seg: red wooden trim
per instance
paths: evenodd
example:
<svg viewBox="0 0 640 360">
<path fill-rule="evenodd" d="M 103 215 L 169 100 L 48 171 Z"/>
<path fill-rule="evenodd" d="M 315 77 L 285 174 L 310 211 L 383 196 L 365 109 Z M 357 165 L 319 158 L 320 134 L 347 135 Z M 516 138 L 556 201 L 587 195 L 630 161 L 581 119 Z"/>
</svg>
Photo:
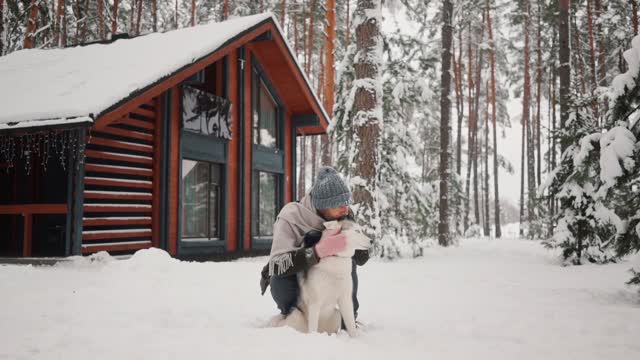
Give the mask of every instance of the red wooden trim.
<svg viewBox="0 0 640 360">
<path fill-rule="evenodd" d="M 149 110 L 139 107 L 132 111 L 132 113 L 145 117 L 150 118 L 148 119 L 153 119 L 157 116 L 156 115 L 155 111 Z"/>
<path fill-rule="evenodd" d="M 245 171 L 244 192 L 245 196 L 244 211 L 244 250 L 247 251 L 251 250 L 251 216 L 252 212 L 251 205 L 252 162 L 252 147 L 253 143 L 252 134 L 252 94 L 252 75 L 251 66 L 244 65 L 244 85 L 245 97 L 244 110 L 245 114 L 244 119 L 244 125 L 246 133 L 243 140 L 244 142 L 245 161 L 244 166 Z M 245 64 L 251 64 L 251 60 L 252 52 L 248 48 L 246 54 Z"/>
<path fill-rule="evenodd" d="M 239 144 L 240 140 L 238 135 L 240 127 L 239 120 L 240 109 L 238 109 L 238 65 L 237 52 L 233 51 L 228 58 L 228 62 L 229 76 L 228 81 L 229 99 L 234 106 L 232 108 L 232 138 L 229 145 L 229 153 L 228 170 L 229 174 L 228 195 L 229 203 L 227 211 L 227 238 L 228 240 L 227 247 L 229 251 L 236 251 L 238 247 L 238 230 L 241 225 L 238 222 L 238 198 L 240 187 L 238 184 L 239 172 L 240 169 L 238 157 Z"/>
<path fill-rule="evenodd" d="M 84 195 L 84 199 L 107 199 L 130 200 L 144 200 L 151 201 L 153 197 L 151 194 L 137 194 L 125 193 L 127 194 L 119 193 L 99 193 L 89 190 L 85 190 Z"/>
<path fill-rule="evenodd" d="M 155 110 L 156 109 L 160 107 L 156 107 L 156 103 L 155 99 L 153 99 L 143 104 L 144 105 L 148 106 L 149 107 L 150 107 Z"/>
<path fill-rule="evenodd" d="M 99 145 L 122 149 L 137 151 L 147 153 L 153 153 L 152 147 L 139 145 L 137 144 L 115 140 L 101 138 L 94 136 L 92 136 L 89 142 L 90 144 Z"/>
<path fill-rule="evenodd" d="M 101 218 L 96 218 L 90 219 L 83 220 L 83 227 L 92 226 L 99 226 L 120 225 L 150 225 L 153 221 L 150 219 L 123 219 Z"/>
<path fill-rule="evenodd" d="M 180 183 L 178 178 L 179 176 L 179 137 L 180 115 L 182 110 L 180 106 L 182 96 L 180 87 L 176 85 L 171 93 L 172 95 L 172 110 L 170 126 L 171 126 L 170 152 L 170 168 L 169 191 L 169 228 L 168 251 L 173 256 L 177 255 L 177 233 L 179 212 L 178 193 L 178 188 Z"/>
<path fill-rule="evenodd" d="M 128 162 L 133 163 L 145 164 L 149 165 L 152 164 L 153 160 L 144 158 L 134 157 L 129 156 L 125 154 L 108 153 L 104 151 L 96 150 L 86 150 L 85 154 L 87 158 L 93 158 L 111 160 Z"/>
<path fill-rule="evenodd" d="M 142 104 L 150 102 L 153 98 L 158 96 L 169 89 L 176 86 L 189 77 L 232 52 L 240 46 L 266 31 L 273 28 L 270 21 L 239 37 L 224 48 L 214 52 L 190 66 L 170 76 L 166 79 L 151 87 L 139 95 L 127 101 L 122 105 L 115 109 L 101 116 L 96 120 L 96 124 L 107 124 L 121 117 L 130 112 L 132 112 Z"/>
<path fill-rule="evenodd" d="M 31 204 L 22 204 L 4 205 L 0 205 L 0 214 L 17 214 L 15 215 L 24 214 L 67 214 L 67 204 L 51 204 L 33 203 Z"/>
<path fill-rule="evenodd" d="M 106 165 L 94 164 L 89 164 L 89 163 L 85 165 L 85 170 L 88 171 L 107 173 L 114 174 L 124 174 L 144 176 L 148 176 L 148 177 L 152 176 L 152 169 L 134 168 L 114 167 Z"/>
<path fill-rule="evenodd" d="M 216 62 L 215 66 L 216 76 L 216 90 L 215 94 L 222 96 L 224 92 L 223 91 L 223 61 L 221 60 L 217 62 Z"/>
<path fill-rule="evenodd" d="M 136 188 L 149 189 L 153 188 L 151 183 L 146 183 L 130 182 L 126 180 L 118 181 L 120 180 L 85 178 L 85 185 L 97 185 L 117 187 Z"/>
<path fill-rule="evenodd" d="M 103 128 L 96 131 L 114 135 L 125 137 L 133 139 L 143 140 L 149 142 L 153 142 L 153 137 L 151 134 L 122 129 L 108 126 Z"/>
<path fill-rule="evenodd" d="M 134 119 L 127 116 L 115 121 L 108 125 L 110 125 L 121 124 L 139 128 L 149 130 L 153 130 L 154 128 L 154 123 L 145 121 L 144 120 Z M 103 126 L 99 127 L 96 127 L 97 130 L 102 129 L 107 127 L 109 126 Z"/>
<path fill-rule="evenodd" d="M 161 146 L 160 144 L 162 124 L 161 111 L 156 111 L 155 126 L 154 136 L 157 141 L 154 145 L 153 166 L 153 188 L 152 193 L 154 197 L 152 201 L 152 245 L 155 247 L 159 247 L 160 242 L 159 235 L 159 223 L 160 217 L 159 213 L 160 209 L 160 182 L 161 150 Z M 155 99 L 155 107 L 158 109 L 162 109 L 161 95 Z"/>
<path fill-rule="evenodd" d="M 82 247 L 82 254 L 89 254 L 101 251 L 122 251 L 143 249 L 150 248 L 152 243 L 148 242 L 143 242 L 145 243 L 125 244 L 127 243 L 121 244 L 116 243 L 112 244 L 97 245 L 83 244 Z"/>
<path fill-rule="evenodd" d="M 23 241 L 23 257 L 30 257 L 32 254 L 32 221 L 33 219 L 31 214 L 25 214 L 24 218 Z"/>
<path fill-rule="evenodd" d="M 286 203 L 293 201 L 291 197 L 292 193 L 292 176 L 295 176 L 292 172 L 292 148 L 291 144 L 292 140 L 291 115 L 288 111 L 285 115 L 285 177 L 285 194 L 284 198 Z"/>
<path fill-rule="evenodd" d="M 83 209 L 85 213 L 97 213 L 95 212 L 102 213 L 150 213 L 152 208 L 148 207 L 128 206 L 105 206 L 101 205 L 99 206 L 95 204 L 90 204 L 88 205 L 84 205 Z"/>
<path fill-rule="evenodd" d="M 312 85 L 307 83 L 303 77 L 301 71 L 295 63 L 289 51 L 288 47 L 281 36 L 274 36 L 273 38 L 278 48 L 285 56 L 286 62 L 294 75 L 299 85 L 303 90 L 304 95 L 316 114 L 319 116 L 322 127 L 326 130 L 328 126 L 329 119 L 325 118 L 319 104 L 316 101 L 312 93 L 313 89 L 309 87 Z M 269 23 L 269 27 L 274 35 L 279 33 L 273 23 Z"/>
<path fill-rule="evenodd" d="M 87 241 L 107 239 L 117 239 L 130 238 L 147 237 L 151 235 L 151 229 L 141 229 L 139 230 L 132 230 L 129 232 L 100 233 L 94 234 L 83 234 L 82 239 L 83 241 Z"/>
</svg>

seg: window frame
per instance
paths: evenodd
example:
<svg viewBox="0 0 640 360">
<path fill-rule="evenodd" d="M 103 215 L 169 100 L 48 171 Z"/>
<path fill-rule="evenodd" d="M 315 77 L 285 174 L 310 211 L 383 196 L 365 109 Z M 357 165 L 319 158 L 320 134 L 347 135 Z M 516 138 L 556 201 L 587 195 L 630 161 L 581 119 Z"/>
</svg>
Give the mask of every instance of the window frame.
<svg viewBox="0 0 640 360">
<path fill-rule="evenodd" d="M 181 227 L 180 236 L 181 241 L 192 242 L 200 241 L 205 242 L 219 241 L 224 239 L 223 234 L 223 215 L 224 211 L 223 202 L 223 195 L 222 191 L 224 186 L 224 166 L 221 164 L 205 160 L 194 159 L 187 156 L 181 158 L 181 169 L 184 161 L 190 161 L 198 163 L 203 163 L 208 165 L 207 198 L 206 226 L 207 234 L 205 237 L 195 236 L 185 236 L 184 229 L 184 222 Z M 214 237 L 211 233 L 211 185 L 215 185 L 217 189 L 216 197 L 217 207 L 217 223 L 216 229 L 218 234 Z M 185 203 L 184 194 L 184 175 L 181 170 L 180 191 L 181 200 L 180 203 L 180 215 L 181 222 L 184 217 L 184 207 Z M 219 179 L 217 184 L 214 184 L 213 178 L 213 170 L 217 166 L 219 173 Z"/>
</svg>

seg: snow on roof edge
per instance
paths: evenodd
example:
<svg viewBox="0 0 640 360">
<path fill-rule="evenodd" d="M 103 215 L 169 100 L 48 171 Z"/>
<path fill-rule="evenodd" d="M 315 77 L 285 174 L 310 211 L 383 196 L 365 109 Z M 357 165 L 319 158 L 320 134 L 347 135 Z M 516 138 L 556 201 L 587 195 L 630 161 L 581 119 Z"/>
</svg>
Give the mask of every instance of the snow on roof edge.
<svg viewBox="0 0 640 360">
<path fill-rule="evenodd" d="M 84 123 L 93 123 L 93 119 L 88 116 L 80 116 L 73 118 L 45 119 L 30 120 L 13 123 L 0 123 L 0 132 L 4 130 L 24 129 L 29 128 L 34 128 L 49 127 L 59 125 L 79 124 Z"/>
</svg>

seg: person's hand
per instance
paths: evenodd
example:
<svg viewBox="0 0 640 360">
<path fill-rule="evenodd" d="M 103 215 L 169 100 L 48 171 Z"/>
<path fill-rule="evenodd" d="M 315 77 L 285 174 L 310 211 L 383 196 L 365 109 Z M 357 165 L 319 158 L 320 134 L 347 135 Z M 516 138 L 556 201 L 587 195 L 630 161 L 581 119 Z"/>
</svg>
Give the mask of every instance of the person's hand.
<svg viewBox="0 0 640 360">
<path fill-rule="evenodd" d="M 346 248 L 346 235 L 340 232 L 340 229 L 328 229 L 324 230 L 321 238 L 319 242 L 315 246 L 315 251 L 318 257 L 321 258 L 334 255 L 342 251 Z"/>
</svg>

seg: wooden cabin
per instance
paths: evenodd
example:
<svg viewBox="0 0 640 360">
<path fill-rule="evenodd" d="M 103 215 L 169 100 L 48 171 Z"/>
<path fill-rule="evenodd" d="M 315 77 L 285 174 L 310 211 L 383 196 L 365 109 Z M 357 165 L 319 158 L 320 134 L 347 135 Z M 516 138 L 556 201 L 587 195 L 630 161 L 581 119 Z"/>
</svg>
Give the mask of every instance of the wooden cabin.
<svg viewBox="0 0 640 360">
<path fill-rule="evenodd" d="M 325 133 L 329 120 L 272 14 L 260 14 L 211 24 L 102 43 L 62 49 L 17 51 L 0 59 L 0 255 L 16 257 L 67 256 L 107 251 L 113 254 L 130 253 L 142 248 L 157 247 L 179 257 L 219 254 L 240 255 L 270 249 L 273 220 L 283 204 L 296 199 L 296 135 Z"/>
</svg>

